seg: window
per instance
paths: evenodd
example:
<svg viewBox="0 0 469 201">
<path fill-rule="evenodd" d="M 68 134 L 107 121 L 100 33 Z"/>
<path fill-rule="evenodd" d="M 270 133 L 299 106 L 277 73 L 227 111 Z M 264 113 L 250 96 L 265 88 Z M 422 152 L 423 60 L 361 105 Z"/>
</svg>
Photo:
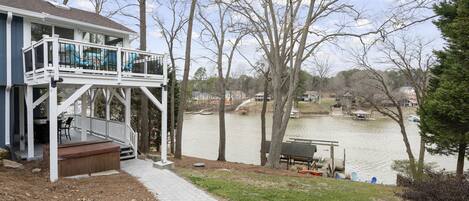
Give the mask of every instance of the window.
<svg viewBox="0 0 469 201">
<path fill-rule="evenodd" d="M 31 23 L 31 41 L 38 41 L 42 39 L 44 34 L 45 35 L 51 36 L 52 34 L 52 26 L 43 25 L 41 24 Z"/>
<path fill-rule="evenodd" d="M 105 36 L 105 45 L 115 46 L 122 47 L 123 45 L 123 38 L 119 38 L 110 36 Z"/>
<path fill-rule="evenodd" d="M 86 42 L 98 44 L 104 45 L 104 35 L 100 34 L 91 33 L 87 32 L 83 32 L 83 41 Z"/>
<path fill-rule="evenodd" d="M 74 38 L 74 30 L 72 29 L 65 28 L 56 26 L 52 26 L 34 23 L 31 23 L 31 41 L 38 41 L 42 39 L 44 34 L 45 35 L 52 36 L 52 33 L 59 35 L 60 38 L 70 39 L 73 40 Z"/>
<path fill-rule="evenodd" d="M 75 30 L 66 28 L 55 26 L 54 29 L 54 34 L 60 35 L 58 36 L 61 38 L 73 40 L 74 38 L 74 31 Z"/>
<path fill-rule="evenodd" d="M 115 46 L 122 47 L 123 45 L 123 38 L 119 38 L 111 36 L 100 34 L 85 32 L 83 34 L 83 41 L 97 44 Z"/>
</svg>

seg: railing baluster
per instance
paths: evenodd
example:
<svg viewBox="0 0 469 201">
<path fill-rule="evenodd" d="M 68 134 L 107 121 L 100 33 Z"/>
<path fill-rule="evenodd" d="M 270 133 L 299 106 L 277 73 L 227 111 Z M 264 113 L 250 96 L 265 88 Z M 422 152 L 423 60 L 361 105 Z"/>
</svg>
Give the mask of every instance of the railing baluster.
<svg viewBox="0 0 469 201">
<path fill-rule="evenodd" d="M 44 41 L 43 44 L 43 61 L 44 69 L 47 69 L 48 65 L 48 45 L 47 41 Z"/>
<path fill-rule="evenodd" d="M 121 83 L 122 77 L 122 60 L 121 62 L 122 56 L 122 51 L 121 47 L 118 47 L 117 54 L 116 53 L 117 61 L 117 69 L 118 79 L 118 83 Z"/>
<path fill-rule="evenodd" d="M 31 49 L 32 59 L 32 68 L 33 80 L 36 81 L 35 71 L 36 67 L 35 52 L 34 44 Z"/>
</svg>

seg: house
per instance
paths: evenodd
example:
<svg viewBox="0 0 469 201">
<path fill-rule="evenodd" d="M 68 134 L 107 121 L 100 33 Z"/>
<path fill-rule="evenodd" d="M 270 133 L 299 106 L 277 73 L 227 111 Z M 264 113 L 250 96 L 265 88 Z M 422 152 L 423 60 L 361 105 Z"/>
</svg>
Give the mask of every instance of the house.
<svg viewBox="0 0 469 201">
<path fill-rule="evenodd" d="M 416 106 L 418 105 L 415 91 L 413 87 L 406 86 L 404 87 L 399 88 L 399 92 L 401 95 L 402 96 L 399 101 L 400 105 L 406 107 L 411 107 Z"/>
<path fill-rule="evenodd" d="M 306 91 L 301 97 L 302 101 L 315 102 L 317 102 L 319 99 L 319 93 L 316 91 Z"/>
<path fill-rule="evenodd" d="M 227 90 L 225 93 L 225 99 L 230 100 L 242 100 L 246 99 L 247 96 L 246 95 L 243 91 L 237 90 Z"/>
<path fill-rule="evenodd" d="M 47 144 L 49 166 L 51 181 L 57 181 L 59 174 L 58 149 L 62 147 L 60 143 L 83 142 L 96 139 L 107 139 L 120 146 L 121 150 L 126 150 L 127 158 L 133 158 L 137 155 L 138 139 L 130 124 L 131 90 L 142 91 L 161 112 L 162 117 L 161 132 L 166 134 L 167 74 L 164 55 L 132 49 L 130 47 L 129 37 L 135 33 L 130 29 L 114 21 L 94 13 L 73 8 L 44 0 L 0 0 L 0 147 L 7 147 L 13 152 L 23 154 L 27 160 L 36 160 L 46 151 L 41 148 Z M 111 121 L 110 101 L 113 99 L 125 106 L 125 122 Z M 96 118 L 93 111 L 97 96 L 103 96 L 105 101 L 106 118 Z M 162 157 L 159 164 L 169 164 L 166 157 L 167 143 L 166 135 L 162 134 Z M 68 136 L 64 137 L 61 130 L 64 121 L 74 128 L 69 129 Z M 148 88 L 159 88 L 162 92 L 161 98 L 156 98 Z"/>
<path fill-rule="evenodd" d="M 196 101 L 203 101 L 218 100 L 218 97 L 212 94 L 205 92 L 197 91 L 193 91 L 192 94 L 192 99 Z"/>
<path fill-rule="evenodd" d="M 255 101 L 263 101 L 264 99 L 264 93 L 262 92 L 258 93 L 257 93 L 254 98 L 255 98 Z M 270 101 L 271 100 L 271 96 L 269 94 L 267 97 L 267 101 Z"/>
<path fill-rule="evenodd" d="M 340 104 L 342 108 L 342 111 L 346 113 L 347 114 L 351 114 L 351 110 L 352 110 L 354 106 L 356 101 L 354 96 L 352 92 L 350 91 L 345 91 L 338 99 Z"/>
</svg>

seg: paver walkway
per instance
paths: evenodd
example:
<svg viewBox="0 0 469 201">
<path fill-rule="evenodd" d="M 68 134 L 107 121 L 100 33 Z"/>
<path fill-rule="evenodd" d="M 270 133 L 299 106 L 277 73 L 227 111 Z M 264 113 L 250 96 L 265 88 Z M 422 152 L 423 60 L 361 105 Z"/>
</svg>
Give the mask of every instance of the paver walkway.
<svg viewBox="0 0 469 201">
<path fill-rule="evenodd" d="M 148 188 L 150 192 L 154 193 L 159 201 L 215 201 L 217 200 L 210 196 L 205 192 L 197 188 L 192 184 L 177 175 L 173 172 L 169 170 L 162 170 L 152 167 L 152 161 L 148 160 L 132 159 L 134 160 L 121 161 L 121 169 L 126 172 L 135 177 Z"/>
</svg>

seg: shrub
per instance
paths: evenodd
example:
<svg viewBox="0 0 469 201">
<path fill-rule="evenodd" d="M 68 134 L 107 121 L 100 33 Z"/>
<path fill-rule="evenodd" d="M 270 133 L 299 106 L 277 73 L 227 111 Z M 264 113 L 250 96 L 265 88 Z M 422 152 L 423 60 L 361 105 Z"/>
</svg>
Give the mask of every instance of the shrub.
<svg viewBox="0 0 469 201">
<path fill-rule="evenodd" d="M 469 180 L 461 180 L 457 179 L 453 176 L 446 175 L 441 173 L 428 175 L 424 180 L 420 181 L 414 181 L 405 186 L 404 191 L 398 195 L 407 200 L 418 201 L 465 201 L 469 200 Z"/>
</svg>

